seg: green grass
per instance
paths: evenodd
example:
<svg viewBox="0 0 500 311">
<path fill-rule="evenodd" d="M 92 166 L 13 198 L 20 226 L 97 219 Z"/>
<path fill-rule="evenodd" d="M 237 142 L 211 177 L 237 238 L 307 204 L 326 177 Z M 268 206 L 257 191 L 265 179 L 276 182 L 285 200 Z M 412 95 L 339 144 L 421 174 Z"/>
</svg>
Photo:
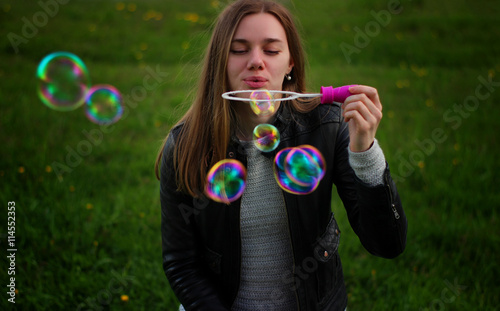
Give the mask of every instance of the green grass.
<svg viewBox="0 0 500 311">
<path fill-rule="evenodd" d="M 18 45 L 18 54 L 9 40 L 9 34 L 22 35 L 23 16 L 30 20 L 42 9 L 36 2 L 7 0 L 0 6 L 0 140 L 3 152 L 0 159 L 1 237 L 1 280 L 3 287 L 0 309 L 37 310 L 120 310 L 175 310 L 177 303 L 161 268 L 160 209 L 158 186 L 153 170 L 156 153 L 169 129 L 186 109 L 185 103 L 195 83 L 202 52 L 209 38 L 210 24 L 222 7 L 215 1 L 158 1 L 124 2 L 123 9 L 119 10 L 121 2 L 74 0 L 58 7 L 58 12 L 26 42 Z M 500 255 L 498 173 L 500 166 L 495 156 L 498 148 L 500 90 L 494 86 L 473 110 L 462 113 L 453 111 L 455 104 L 462 105 L 469 96 L 475 96 L 480 77 L 500 81 L 500 31 L 498 27 L 500 6 L 497 2 L 484 0 L 478 2 L 413 0 L 401 1 L 402 11 L 370 37 L 369 43 L 347 60 L 340 47 L 342 42 L 355 46 L 356 28 L 363 30 L 376 19 L 369 12 L 386 10 L 389 1 L 284 1 L 297 16 L 309 59 L 308 72 L 310 92 L 317 92 L 320 86 L 358 83 L 377 86 L 384 106 L 384 116 L 377 135 L 398 185 L 409 223 L 407 251 L 393 261 L 373 257 L 364 250 L 349 225 L 340 202 L 334 198 L 333 206 L 343 233 L 340 249 L 349 297 L 349 310 L 497 310 L 500 303 L 498 282 Z M 108 83 L 133 98 L 134 88 L 142 86 L 149 67 L 168 74 L 107 133 L 85 118 L 83 108 L 70 112 L 57 112 L 43 105 L 36 95 L 35 67 L 46 54 L 62 50 L 74 52 L 87 64 L 93 84 Z M 16 201 L 16 305 L 7 302 L 7 204 Z M 92 149 L 79 159 L 71 157 L 69 151 L 88 146 Z M 89 140 L 83 132 L 102 133 Z M 436 130 L 440 133 L 439 143 L 432 135 Z M 121 301 L 121 295 L 128 295 L 129 301 Z M 62 170 L 58 164 L 67 166 L 70 172 Z"/>
</svg>

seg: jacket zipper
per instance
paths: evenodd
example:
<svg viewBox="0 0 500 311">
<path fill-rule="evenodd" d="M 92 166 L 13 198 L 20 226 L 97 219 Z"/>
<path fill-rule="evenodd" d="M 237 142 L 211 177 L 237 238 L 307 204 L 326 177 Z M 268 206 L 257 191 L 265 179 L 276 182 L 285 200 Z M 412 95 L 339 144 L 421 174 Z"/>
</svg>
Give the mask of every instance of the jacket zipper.
<svg viewBox="0 0 500 311">
<path fill-rule="evenodd" d="M 392 210 L 395 218 L 396 220 L 400 219 L 400 215 L 397 210 L 393 199 L 392 192 L 387 175 L 384 175 L 387 186 L 387 191 L 389 195 L 391 207 Z"/>
<path fill-rule="evenodd" d="M 397 222 L 400 218 L 401 217 L 397 210 L 395 205 L 389 180 L 388 173 L 384 174 L 384 178 L 387 185 L 387 190 L 389 195 L 392 212 L 393 212 L 395 220 L 395 224 L 399 235 L 400 248 L 403 248 L 402 244 L 404 244 L 401 240 L 402 232 L 401 234 L 401 229 L 400 225 L 397 224 Z"/>
</svg>

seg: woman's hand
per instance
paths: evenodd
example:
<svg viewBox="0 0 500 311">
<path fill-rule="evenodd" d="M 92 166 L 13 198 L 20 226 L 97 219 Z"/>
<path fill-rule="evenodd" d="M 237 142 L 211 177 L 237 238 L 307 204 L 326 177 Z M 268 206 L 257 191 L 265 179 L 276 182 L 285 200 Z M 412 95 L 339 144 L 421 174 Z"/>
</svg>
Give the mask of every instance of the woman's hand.
<svg viewBox="0 0 500 311">
<path fill-rule="evenodd" d="M 348 124 L 350 139 L 350 150 L 354 152 L 362 152 L 368 150 L 373 143 L 377 129 L 382 117 L 382 106 L 376 89 L 372 87 L 359 85 L 348 88 L 352 95 L 347 98 L 342 106 L 343 110 L 343 117 Z"/>
</svg>

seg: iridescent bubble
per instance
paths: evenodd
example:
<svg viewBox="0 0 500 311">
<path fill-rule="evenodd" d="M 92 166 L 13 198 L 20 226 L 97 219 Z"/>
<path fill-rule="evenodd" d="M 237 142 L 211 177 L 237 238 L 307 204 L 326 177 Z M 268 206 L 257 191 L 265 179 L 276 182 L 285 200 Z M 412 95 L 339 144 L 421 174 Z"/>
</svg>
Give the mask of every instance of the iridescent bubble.
<svg viewBox="0 0 500 311">
<path fill-rule="evenodd" d="M 225 159 L 216 163 L 210 170 L 207 175 L 206 195 L 211 199 L 217 202 L 228 203 L 235 201 L 242 195 L 246 185 L 246 169 L 242 163 L 233 159 Z"/>
<path fill-rule="evenodd" d="M 272 94 L 267 90 L 254 90 L 250 95 L 250 105 L 253 111 L 257 115 L 261 116 L 266 116 L 274 113 L 276 109 L 276 103 Z"/>
<path fill-rule="evenodd" d="M 88 71 L 82 60 L 77 56 L 71 53 L 65 52 L 56 52 L 48 55 L 40 62 L 37 69 L 38 87 L 38 95 L 44 104 L 53 109 L 61 111 L 68 111 L 76 109 L 82 105 L 85 101 L 86 94 L 90 86 L 90 81 Z"/>
<path fill-rule="evenodd" d="M 85 108 L 88 119 L 97 124 L 111 124 L 119 120 L 123 113 L 122 98 L 120 92 L 114 87 L 110 85 L 96 85 L 91 88 L 87 94 Z"/>
<path fill-rule="evenodd" d="M 282 150 L 276 155 L 274 163 L 274 172 L 276 180 L 281 188 L 286 191 L 295 194 L 308 194 L 314 191 L 325 174 L 325 161 L 318 149 L 308 145 L 305 145 L 293 148 L 286 148 Z"/>
<path fill-rule="evenodd" d="M 312 161 L 313 161 L 318 164 L 319 168 L 320 168 L 319 175 L 319 179 L 321 179 L 324 177 L 326 169 L 326 164 L 323 156 L 320 151 L 316 148 L 310 145 L 301 145 L 300 148 L 305 151 L 312 157 Z"/>
<path fill-rule="evenodd" d="M 254 143 L 256 147 L 260 150 L 264 152 L 269 152 L 275 150 L 279 144 L 280 140 L 280 135 L 278 129 L 274 126 L 270 124 L 259 124 L 254 128 L 253 135 Z"/>
</svg>

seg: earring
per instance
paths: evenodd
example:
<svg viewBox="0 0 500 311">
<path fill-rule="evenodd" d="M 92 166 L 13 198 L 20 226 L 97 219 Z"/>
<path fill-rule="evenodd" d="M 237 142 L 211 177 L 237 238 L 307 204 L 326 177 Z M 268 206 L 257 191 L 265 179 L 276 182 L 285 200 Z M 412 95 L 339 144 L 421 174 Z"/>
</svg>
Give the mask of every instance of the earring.
<svg viewBox="0 0 500 311">
<path fill-rule="evenodd" d="M 290 74 L 286 74 L 285 77 L 288 81 L 291 81 L 292 78 Z"/>
</svg>

